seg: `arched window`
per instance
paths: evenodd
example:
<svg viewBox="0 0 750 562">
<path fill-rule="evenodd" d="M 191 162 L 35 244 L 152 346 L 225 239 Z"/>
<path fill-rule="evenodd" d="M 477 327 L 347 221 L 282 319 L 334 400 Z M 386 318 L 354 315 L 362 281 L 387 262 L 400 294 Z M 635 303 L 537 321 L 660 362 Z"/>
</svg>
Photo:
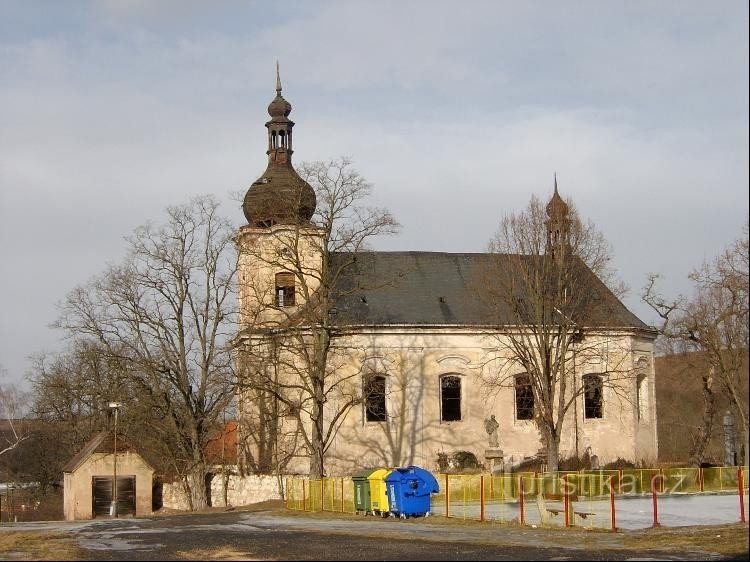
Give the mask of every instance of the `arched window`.
<svg viewBox="0 0 750 562">
<path fill-rule="evenodd" d="M 364 385 L 363 392 L 365 411 L 365 420 L 368 422 L 383 422 L 387 421 L 386 395 L 386 377 L 383 375 L 376 374 L 366 376 L 364 380 Z"/>
<path fill-rule="evenodd" d="M 459 421 L 462 419 L 461 414 L 461 377 L 453 375 L 445 375 L 440 378 L 441 419 L 442 422 Z"/>
<path fill-rule="evenodd" d="M 515 394 L 516 420 L 532 420 L 534 415 L 534 398 L 531 380 L 528 374 L 524 373 L 515 376 Z"/>
<path fill-rule="evenodd" d="M 275 302 L 277 307 L 284 307 L 293 306 L 295 303 L 295 283 L 294 274 L 286 272 L 277 273 L 275 277 Z"/>
<path fill-rule="evenodd" d="M 603 381 L 601 375 L 591 374 L 583 375 L 584 407 L 584 417 L 587 419 L 603 417 Z"/>
<path fill-rule="evenodd" d="M 636 419 L 640 421 L 648 419 L 647 403 L 648 393 L 648 376 L 644 373 L 638 373 L 636 379 Z"/>
</svg>

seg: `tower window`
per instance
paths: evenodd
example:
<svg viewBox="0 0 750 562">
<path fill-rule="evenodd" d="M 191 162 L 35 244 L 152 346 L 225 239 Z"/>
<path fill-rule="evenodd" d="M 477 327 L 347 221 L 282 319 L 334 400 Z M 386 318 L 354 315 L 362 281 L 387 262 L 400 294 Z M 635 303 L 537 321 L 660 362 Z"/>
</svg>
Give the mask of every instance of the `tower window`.
<svg viewBox="0 0 750 562">
<path fill-rule="evenodd" d="M 603 382 L 601 376 L 594 374 L 588 374 L 583 376 L 584 404 L 584 417 L 588 419 L 595 418 L 603 418 Z"/>
<path fill-rule="evenodd" d="M 442 376 L 440 380 L 441 402 L 441 421 L 447 422 L 452 421 L 461 421 L 461 379 L 459 376 Z"/>
<path fill-rule="evenodd" d="M 386 399 L 386 377 L 383 375 L 370 375 L 365 378 L 363 391 L 365 408 L 365 420 L 368 422 L 383 422 L 387 421 Z"/>
<path fill-rule="evenodd" d="M 524 374 L 515 375 L 515 394 L 516 416 L 516 420 L 532 420 L 534 413 L 534 398 L 531 380 L 528 374 Z"/>
<path fill-rule="evenodd" d="M 281 307 L 295 306 L 295 281 L 293 273 L 283 272 L 285 273 L 277 273 L 275 277 L 275 298 L 276 306 Z"/>
</svg>

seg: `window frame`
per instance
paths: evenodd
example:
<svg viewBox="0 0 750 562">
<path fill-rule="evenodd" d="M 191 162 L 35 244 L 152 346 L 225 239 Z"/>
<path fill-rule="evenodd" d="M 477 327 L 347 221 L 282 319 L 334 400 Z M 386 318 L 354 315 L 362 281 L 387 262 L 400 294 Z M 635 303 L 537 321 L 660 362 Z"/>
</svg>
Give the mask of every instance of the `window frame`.
<svg viewBox="0 0 750 562">
<path fill-rule="evenodd" d="M 604 418 L 604 379 L 602 375 L 598 373 L 587 373 L 582 376 L 582 390 L 583 406 L 582 411 L 584 420 L 596 420 Z M 594 392 L 598 393 L 598 404 L 594 403 L 589 406 L 589 400 L 594 400 L 596 396 L 590 397 L 590 390 Z M 589 415 L 589 410 L 592 410 L 595 415 Z M 596 381 L 593 387 L 590 381 Z"/>
<path fill-rule="evenodd" d="M 451 423 L 463 421 L 464 417 L 463 412 L 463 377 L 456 373 L 447 373 L 439 376 L 440 419 L 440 423 Z M 444 397 L 444 381 L 448 381 L 449 379 L 454 380 L 458 383 L 457 385 L 458 397 Z M 457 410 L 458 416 L 456 419 L 446 419 L 446 400 L 458 400 L 458 406 Z M 450 409 L 454 411 L 455 407 Z"/>
<path fill-rule="evenodd" d="M 294 274 L 289 272 L 279 272 L 275 274 L 275 280 L 274 303 L 277 308 L 285 308 L 295 306 L 296 302 L 296 284 Z"/>
<path fill-rule="evenodd" d="M 387 398 L 388 390 L 388 378 L 386 374 L 382 373 L 372 373 L 365 376 L 363 380 L 363 397 L 362 401 L 363 407 L 363 419 L 365 424 L 376 423 L 386 423 L 388 420 L 388 402 Z M 370 407 L 372 396 L 375 392 L 379 392 L 383 394 L 379 398 L 379 402 L 382 402 L 382 413 L 379 413 Z M 379 379 L 383 380 L 381 388 L 372 388 L 371 386 L 374 381 Z M 370 415 L 378 419 L 370 419 Z"/>
<path fill-rule="evenodd" d="M 531 378 L 528 373 L 520 373 L 513 376 L 514 384 L 514 411 L 515 421 L 527 422 L 528 421 L 533 421 L 536 408 Z M 525 400 L 528 401 L 530 400 L 530 404 L 523 405 L 523 411 L 529 411 L 528 417 L 520 417 L 519 414 L 521 407 L 520 401 L 522 398 L 519 394 L 519 390 L 524 389 L 526 395 Z M 525 379 L 525 384 L 519 384 L 520 379 Z"/>
</svg>

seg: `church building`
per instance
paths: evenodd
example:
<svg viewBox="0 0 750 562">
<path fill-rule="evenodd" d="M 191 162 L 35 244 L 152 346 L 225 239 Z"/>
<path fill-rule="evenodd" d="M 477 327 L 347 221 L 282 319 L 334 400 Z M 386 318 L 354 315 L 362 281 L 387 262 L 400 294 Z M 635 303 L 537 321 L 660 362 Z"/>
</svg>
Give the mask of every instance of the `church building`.
<svg viewBox="0 0 750 562">
<path fill-rule="evenodd" d="M 519 285 L 513 278 L 528 258 L 497 253 L 449 253 L 422 251 L 324 251 L 326 232 L 316 221 L 317 193 L 292 167 L 293 122 L 277 76 L 276 96 L 268 107 L 268 169 L 249 187 L 242 207 L 248 223 L 238 230 L 240 325 L 237 341 L 240 382 L 238 393 L 239 440 L 246 464 L 261 470 L 277 463 L 285 473 L 308 473 L 311 444 L 300 436 L 311 425 L 308 381 L 298 375 L 299 360 L 278 351 L 279 334 L 302 333 L 313 325 L 305 311 L 327 306 L 323 324 L 330 324 L 331 365 L 319 401 L 331 437 L 324 450 L 326 475 L 346 475 L 366 467 L 417 465 L 436 472 L 444 459 L 472 453 L 487 470 L 507 468 L 544 454 L 546 443 L 538 423 L 541 392 L 511 353 L 520 337 L 539 334 L 535 321 L 519 322 L 518 308 L 531 303 L 525 295 L 515 297 L 517 306 L 487 304 L 486 294 L 502 294 L 501 288 Z M 594 454 L 602 465 L 620 458 L 636 462 L 653 463 L 657 457 L 654 363 L 655 330 L 639 320 L 579 258 L 568 256 L 575 264 L 582 296 L 573 308 L 545 311 L 544 322 L 564 325 L 559 407 L 564 407 L 559 440 L 559 458 Z M 570 213 L 555 184 L 554 193 L 546 209 L 550 257 L 564 254 Z M 326 271 L 347 271 L 327 287 Z M 251 383 L 260 376 L 265 381 L 263 389 Z"/>
</svg>

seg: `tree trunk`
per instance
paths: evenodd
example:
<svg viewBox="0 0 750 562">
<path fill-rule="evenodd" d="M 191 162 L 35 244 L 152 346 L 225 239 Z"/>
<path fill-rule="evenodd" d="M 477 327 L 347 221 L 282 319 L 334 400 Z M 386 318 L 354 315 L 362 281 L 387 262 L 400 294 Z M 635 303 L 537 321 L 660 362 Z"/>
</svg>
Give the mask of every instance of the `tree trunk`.
<svg viewBox="0 0 750 562">
<path fill-rule="evenodd" d="M 312 448 L 310 460 L 310 478 L 315 479 L 322 478 L 324 474 L 324 457 L 323 416 L 323 403 L 317 401 L 313 406 L 312 435 L 311 444 Z"/>
<path fill-rule="evenodd" d="M 186 474 L 186 479 L 189 496 L 188 498 L 189 502 L 190 510 L 193 511 L 205 509 L 208 505 L 207 483 L 206 478 L 208 473 L 205 464 L 201 463 Z"/>
<path fill-rule="evenodd" d="M 548 439 L 547 446 L 547 470 L 551 472 L 557 471 L 559 467 L 559 444 L 556 439 L 552 438 L 553 439 Z"/>
<path fill-rule="evenodd" d="M 715 394 L 713 390 L 713 375 L 711 368 L 708 373 L 702 377 L 703 413 L 702 422 L 695 437 L 694 442 L 690 454 L 690 464 L 694 466 L 700 466 L 704 459 L 705 451 L 711 438 L 716 409 L 715 400 Z"/>
</svg>

